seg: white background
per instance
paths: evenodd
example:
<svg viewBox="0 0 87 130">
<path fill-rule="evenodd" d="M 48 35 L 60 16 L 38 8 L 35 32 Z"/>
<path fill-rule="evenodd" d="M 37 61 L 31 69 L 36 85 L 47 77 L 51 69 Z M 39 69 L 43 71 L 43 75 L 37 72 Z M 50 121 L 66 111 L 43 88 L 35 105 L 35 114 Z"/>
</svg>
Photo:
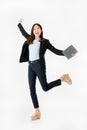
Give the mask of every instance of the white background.
<svg viewBox="0 0 87 130">
<path fill-rule="evenodd" d="M 85 0 L 30 0 L 1 0 L 0 3 L 0 129 L 3 130 L 30 130 L 28 129 L 35 130 L 49 130 L 47 129 L 54 130 L 87 130 L 87 77 L 86 73 L 87 69 L 87 36 L 87 1 Z M 42 89 L 37 79 L 37 92 L 39 100 L 41 112 L 42 112 L 42 119 L 37 121 L 31 122 L 30 117 L 34 110 L 33 107 L 30 96 L 27 76 L 28 64 L 26 63 L 19 63 L 19 59 L 22 45 L 25 39 L 21 34 L 17 26 L 19 18 L 23 18 L 23 25 L 27 32 L 30 33 L 31 28 L 33 24 L 37 22 L 41 24 L 43 28 L 44 33 L 44 37 L 48 38 L 53 45 L 57 48 L 62 50 L 72 44 L 77 48 L 78 52 L 76 56 L 69 60 L 64 57 L 58 56 L 48 51 L 45 56 L 46 58 L 47 72 L 47 76 L 48 82 L 58 78 L 65 73 L 69 73 L 74 83 L 70 86 L 64 83 L 60 86 L 53 89 L 45 93 Z"/>
</svg>

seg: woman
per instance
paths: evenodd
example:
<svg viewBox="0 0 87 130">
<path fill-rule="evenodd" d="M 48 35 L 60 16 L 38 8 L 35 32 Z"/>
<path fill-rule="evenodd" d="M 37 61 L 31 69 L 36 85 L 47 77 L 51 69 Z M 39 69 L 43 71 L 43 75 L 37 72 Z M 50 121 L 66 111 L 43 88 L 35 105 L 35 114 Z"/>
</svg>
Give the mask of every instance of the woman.
<svg viewBox="0 0 87 130">
<path fill-rule="evenodd" d="M 28 71 L 28 79 L 29 83 L 30 93 L 34 108 L 35 108 L 35 112 L 34 115 L 31 116 L 31 119 L 34 120 L 40 119 L 41 115 L 41 113 L 39 107 L 38 99 L 37 97 L 35 85 L 36 83 L 36 78 L 37 76 L 39 80 L 43 90 L 46 91 L 47 91 L 53 88 L 54 87 L 58 86 L 62 84 L 62 82 L 65 82 L 70 85 L 72 84 L 72 81 L 69 75 L 70 74 L 66 74 L 62 75 L 59 79 L 56 79 L 56 80 L 49 83 L 47 83 L 46 74 L 46 69 L 44 55 L 47 49 L 48 49 L 54 53 L 61 56 L 65 56 L 63 55 L 63 51 L 55 48 L 56 47 L 53 47 L 51 43 L 47 39 L 43 38 L 43 31 L 41 25 L 37 23 L 33 25 L 31 31 L 31 35 L 28 34 L 24 29 L 21 23 L 22 23 L 22 19 L 20 19 L 18 23 L 18 27 L 22 34 L 26 39 L 25 43 L 23 45 L 21 54 L 20 58 L 20 62 L 29 62 Z"/>
</svg>

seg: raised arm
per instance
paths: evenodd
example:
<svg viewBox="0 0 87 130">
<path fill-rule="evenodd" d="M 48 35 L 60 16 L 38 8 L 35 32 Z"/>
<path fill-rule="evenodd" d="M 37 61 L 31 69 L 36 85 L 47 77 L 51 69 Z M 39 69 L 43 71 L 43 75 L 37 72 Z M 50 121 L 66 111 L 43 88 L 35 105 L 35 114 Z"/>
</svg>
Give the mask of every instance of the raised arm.
<svg viewBox="0 0 87 130">
<path fill-rule="evenodd" d="M 31 36 L 26 32 L 21 23 L 22 23 L 22 19 L 21 18 L 18 22 L 18 27 L 23 36 L 27 39 Z"/>
<path fill-rule="evenodd" d="M 63 51 L 63 50 L 56 49 L 49 41 L 48 39 L 48 49 L 54 53 L 58 55 L 64 56 Z"/>
</svg>

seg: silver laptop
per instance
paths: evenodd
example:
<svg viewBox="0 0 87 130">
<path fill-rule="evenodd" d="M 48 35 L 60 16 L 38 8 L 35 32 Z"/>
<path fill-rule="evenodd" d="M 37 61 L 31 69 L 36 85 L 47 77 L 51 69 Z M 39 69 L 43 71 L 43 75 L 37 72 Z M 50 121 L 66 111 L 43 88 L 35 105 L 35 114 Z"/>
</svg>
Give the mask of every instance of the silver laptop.
<svg viewBox="0 0 87 130">
<path fill-rule="evenodd" d="M 68 59 L 72 58 L 72 54 L 76 54 L 77 52 L 76 48 L 72 45 L 70 45 L 70 46 L 66 48 L 63 52 L 63 53 L 66 57 Z"/>
</svg>

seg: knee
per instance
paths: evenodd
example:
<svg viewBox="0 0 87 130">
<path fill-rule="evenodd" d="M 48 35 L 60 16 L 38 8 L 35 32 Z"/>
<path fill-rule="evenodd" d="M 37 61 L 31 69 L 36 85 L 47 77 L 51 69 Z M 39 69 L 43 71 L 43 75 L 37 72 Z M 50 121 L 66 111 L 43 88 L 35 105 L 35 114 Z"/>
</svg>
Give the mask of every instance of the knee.
<svg viewBox="0 0 87 130">
<path fill-rule="evenodd" d="M 46 92 L 48 91 L 47 88 L 43 88 L 43 91 Z"/>
</svg>

